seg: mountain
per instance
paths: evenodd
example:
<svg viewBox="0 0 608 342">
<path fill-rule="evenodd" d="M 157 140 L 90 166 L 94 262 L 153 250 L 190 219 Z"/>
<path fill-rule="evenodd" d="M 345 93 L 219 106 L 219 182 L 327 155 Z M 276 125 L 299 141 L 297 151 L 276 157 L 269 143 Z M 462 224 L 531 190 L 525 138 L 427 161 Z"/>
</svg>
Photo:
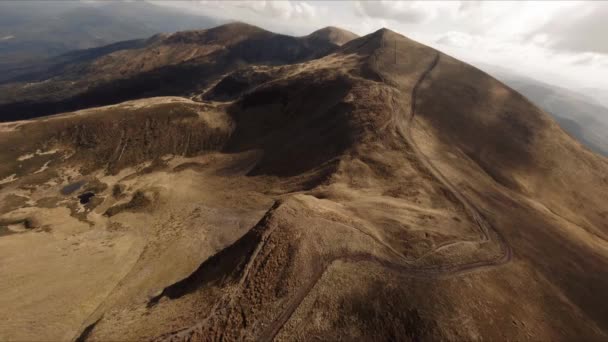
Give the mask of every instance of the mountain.
<svg viewBox="0 0 608 342">
<path fill-rule="evenodd" d="M 494 67 L 487 67 L 488 70 L 506 84 L 524 95 L 543 110 L 552 115 L 562 128 L 594 152 L 608 156 L 608 113 L 608 109 L 597 102 L 592 98 L 567 89 L 551 85 L 504 70 L 498 70 Z"/>
<path fill-rule="evenodd" d="M 608 160 L 589 151 L 562 130 L 550 116 L 519 93 L 480 70 L 385 28 L 339 45 L 329 34 L 295 37 L 281 36 L 242 23 L 205 30 L 156 36 L 139 48 L 115 51 L 82 64 L 66 65 L 66 73 L 48 81 L 56 98 L 38 111 L 41 116 L 58 111 L 56 105 L 88 93 L 92 102 L 71 102 L 80 110 L 0 124 L 0 276 L 0 340 L 264 340 L 605 340 L 608 336 L 607 302 Z M 70 88 L 67 76 L 76 83 L 98 77 L 107 84 L 108 94 Z M 151 72 L 166 78 L 147 78 Z"/>
<path fill-rule="evenodd" d="M 104 105 L 141 97 L 174 95 L 187 96 L 208 87 L 213 78 L 249 64 L 273 65 L 299 62 L 326 54 L 339 46 L 333 39 L 344 40 L 350 33 L 332 30 L 335 35 L 327 34 L 327 29 L 315 32 L 305 37 L 293 37 L 272 33 L 253 26 L 241 23 L 233 23 L 206 30 L 185 31 L 173 34 L 161 34 L 148 39 L 119 43 L 109 46 L 64 55 L 28 75 L 1 85 L 0 104 L 1 121 L 22 119 L 93 106 Z"/>
<path fill-rule="evenodd" d="M 160 32 L 170 32 L 189 29 L 202 29 L 215 26 L 221 23 L 218 19 L 189 14 L 143 1 L 131 2 L 111 2 L 107 3 L 59 1 L 9 1 L 0 3 L 0 74 L 17 74 L 20 69 L 73 50 L 94 48 L 121 41 L 144 38 Z"/>
<path fill-rule="evenodd" d="M 586 88 L 581 88 L 576 90 L 576 92 L 581 94 L 585 94 L 589 97 L 590 97 L 596 102 L 605 107 L 608 107 L 608 92 L 604 89 L 589 87 L 584 87 Z"/>
<path fill-rule="evenodd" d="M 346 30 L 330 26 L 316 31 L 307 36 L 306 38 L 313 41 L 320 41 L 329 42 L 336 45 L 340 46 L 354 39 L 359 37 L 355 34 Z"/>
</svg>

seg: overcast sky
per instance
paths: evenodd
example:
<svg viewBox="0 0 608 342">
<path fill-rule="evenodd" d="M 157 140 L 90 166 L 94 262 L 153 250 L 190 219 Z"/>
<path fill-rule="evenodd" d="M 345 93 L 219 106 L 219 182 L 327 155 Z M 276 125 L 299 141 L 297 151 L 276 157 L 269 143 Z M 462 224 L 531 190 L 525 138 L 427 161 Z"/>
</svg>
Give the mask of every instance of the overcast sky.
<svg viewBox="0 0 608 342">
<path fill-rule="evenodd" d="M 337 26 L 364 35 L 385 27 L 443 51 L 467 62 L 478 65 L 484 63 L 500 66 L 551 83 L 574 89 L 593 88 L 608 90 L 608 2 L 568 2 L 564 1 L 514 2 L 498 1 L 494 2 L 456 1 L 435 2 L 421 1 L 404 2 L 390 1 L 249 1 L 223 1 L 165 1 L 162 5 L 184 8 L 191 12 L 247 22 L 277 32 L 295 35 L 304 35 L 324 26 Z"/>
</svg>

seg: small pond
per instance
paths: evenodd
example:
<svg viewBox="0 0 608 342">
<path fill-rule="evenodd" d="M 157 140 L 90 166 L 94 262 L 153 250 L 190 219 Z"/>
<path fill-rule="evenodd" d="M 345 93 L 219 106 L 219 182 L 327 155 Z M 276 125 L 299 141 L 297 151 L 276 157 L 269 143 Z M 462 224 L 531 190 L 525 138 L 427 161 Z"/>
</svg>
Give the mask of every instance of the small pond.
<svg viewBox="0 0 608 342">
<path fill-rule="evenodd" d="M 65 186 L 61 189 L 61 194 L 66 195 L 68 195 L 81 188 L 86 182 L 87 181 L 82 180 L 80 181 L 69 184 Z"/>
</svg>

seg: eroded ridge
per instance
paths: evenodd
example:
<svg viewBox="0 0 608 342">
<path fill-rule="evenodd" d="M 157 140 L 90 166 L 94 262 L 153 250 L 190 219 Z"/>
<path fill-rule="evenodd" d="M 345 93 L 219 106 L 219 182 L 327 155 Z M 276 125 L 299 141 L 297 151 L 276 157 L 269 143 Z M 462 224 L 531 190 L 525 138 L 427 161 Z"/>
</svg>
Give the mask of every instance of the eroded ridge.
<svg viewBox="0 0 608 342">
<path fill-rule="evenodd" d="M 398 127 L 400 134 L 412 148 L 417 158 L 434 178 L 448 190 L 462 207 L 475 224 L 481 234 L 481 243 L 497 242 L 500 246 L 501 254 L 493 258 L 462 263 L 430 265 L 423 266 L 415 265 L 415 260 L 408 260 L 401 255 L 399 262 L 391 261 L 367 252 L 334 252 L 312 263 L 312 273 L 292 297 L 278 316 L 266 327 L 262 331 L 256 339 L 262 341 L 272 341 L 317 283 L 331 264 L 338 261 L 354 263 L 361 262 L 372 262 L 406 276 L 430 278 L 457 276 L 471 272 L 495 267 L 508 263 L 512 258 L 512 250 L 502 235 L 488 222 L 484 218 L 477 207 L 471 202 L 459 191 L 453 185 L 432 163 L 421 151 L 413 138 L 410 130 L 416 113 L 416 96 L 421 84 L 428 76 L 439 62 L 440 54 L 436 53 L 430 63 L 417 80 L 412 90 L 412 99 L 409 113 L 405 113 L 407 125 Z M 250 281 L 252 274 L 251 269 L 269 237 L 276 229 L 267 229 L 254 252 L 250 254 L 249 260 L 240 275 L 237 285 L 217 302 L 206 318 L 190 328 L 184 329 L 158 337 L 157 341 L 169 341 L 188 340 L 195 336 L 199 339 L 208 340 L 224 339 L 224 333 L 220 332 L 213 336 L 206 336 L 204 327 L 211 322 L 220 330 L 225 329 L 228 324 L 220 322 L 228 317 L 221 317 L 229 314 L 237 301 L 245 284 Z M 445 242 L 438 245 L 422 257 L 455 246 L 468 241 Z M 370 236 L 368 236 L 379 248 L 390 249 L 384 244 Z M 276 205 L 269 211 L 269 215 L 278 206 Z M 389 250 L 388 254 L 394 254 L 394 250 Z M 400 112 L 393 115 L 405 115 Z"/>
</svg>

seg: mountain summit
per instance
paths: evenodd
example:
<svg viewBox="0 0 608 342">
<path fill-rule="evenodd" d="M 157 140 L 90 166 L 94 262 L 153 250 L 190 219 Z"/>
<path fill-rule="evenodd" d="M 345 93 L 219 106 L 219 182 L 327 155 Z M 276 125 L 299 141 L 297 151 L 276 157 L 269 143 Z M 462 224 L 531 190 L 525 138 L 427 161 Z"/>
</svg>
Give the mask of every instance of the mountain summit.
<svg viewBox="0 0 608 342">
<path fill-rule="evenodd" d="M 519 94 L 482 71 L 385 28 L 360 38 L 331 27 L 301 38 L 279 35 L 243 24 L 231 24 L 208 30 L 176 33 L 59 66 L 62 72 L 43 80 L 14 83 L 1 101 L 5 119 L 38 117 L 0 124 L 0 199 L 0 258 L 7 261 L 1 271 L 2 304 L 0 330 L 6 340 L 73 339 L 80 341 L 135 340 L 473 340 L 603 340 L 608 338 L 608 279 L 605 275 L 608 231 L 608 160 L 587 150 L 560 129 L 550 117 Z M 19 278 L 22 287 L 10 287 Z"/>
<path fill-rule="evenodd" d="M 322 29 L 315 31 L 306 37 L 311 40 L 317 40 L 329 42 L 339 46 L 343 45 L 348 42 L 354 39 L 359 37 L 359 36 L 349 31 L 331 26 L 329 26 Z"/>
</svg>

